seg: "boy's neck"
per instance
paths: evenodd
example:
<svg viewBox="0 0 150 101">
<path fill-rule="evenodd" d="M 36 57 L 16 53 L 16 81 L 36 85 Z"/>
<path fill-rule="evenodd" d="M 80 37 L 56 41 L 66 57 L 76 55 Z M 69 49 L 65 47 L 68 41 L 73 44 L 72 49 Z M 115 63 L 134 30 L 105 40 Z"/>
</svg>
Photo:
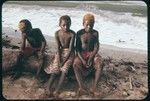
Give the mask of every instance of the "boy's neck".
<svg viewBox="0 0 150 101">
<path fill-rule="evenodd" d="M 61 29 L 61 31 L 65 33 L 70 31 L 70 29 L 66 30 L 65 31 Z"/>
</svg>

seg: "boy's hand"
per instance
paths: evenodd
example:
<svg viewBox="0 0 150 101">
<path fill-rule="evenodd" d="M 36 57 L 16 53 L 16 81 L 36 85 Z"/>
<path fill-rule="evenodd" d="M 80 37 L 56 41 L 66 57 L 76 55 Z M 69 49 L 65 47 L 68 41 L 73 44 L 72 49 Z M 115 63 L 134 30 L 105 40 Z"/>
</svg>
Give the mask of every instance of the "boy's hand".
<svg viewBox="0 0 150 101">
<path fill-rule="evenodd" d="M 60 63 L 59 65 L 60 69 L 64 64 L 65 63 Z"/>
<path fill-rule="evenodd" d="M 21 54 L 25 53 L 24 52 L 24 50 L 22 49 L 18 52 Z"/>
<path fill-rule="evenodd" d="M 43 58 L 43 53 L 42 52 L 38 52 L 38 58 L 41 59 Z"/>
<path fill-rule="evenodd" d="M 91 67 L 92 65 L 92 58 L 89 58 L 87 64 L 87 68 Z"/>
<path fill-rule="evenodd" d="M 82 60 L 83 65 L 86 66 L 87 64 L 85 60 Z"/>
</svg>

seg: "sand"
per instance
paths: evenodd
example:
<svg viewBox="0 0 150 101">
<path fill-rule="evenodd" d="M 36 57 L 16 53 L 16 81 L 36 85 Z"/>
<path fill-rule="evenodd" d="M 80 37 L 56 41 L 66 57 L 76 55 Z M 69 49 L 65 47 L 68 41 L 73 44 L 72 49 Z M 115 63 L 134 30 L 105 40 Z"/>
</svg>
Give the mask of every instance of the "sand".
<svg viewBox="0 0 150 101">
<path fill-rule="evenodd" d="M 104 68 L 103 73 L 99 81 L 97 90 L 101 95 L 95 98 L 89 95 L 82 95 L 78 97 L 76 95 L 76 91 L 78 87 L 76 80 L 69 81 L 68 79 L 65 80 L 63 86 L 62 84 L 61 94 L 58 96 L 62 99 L 144 99 L 147 95 L 148 91 L 147 62 L 147 51 L 134 49 L 127 49 L 116 47 L 114 46 L 101 44 L 99 52 L 104 59 L 107 60 Z M 2 78 L 3 83 L 2 85 L 3 91 L 2 89 L 3 96 L 7 99 L 52 99 L 53 97 L 48 96 L 46 92 L 46 86 L 45 88 L 46 83 L 39 83 L 39 81 L 34 77 L 36 76 L 26 73 L 20 78 L 12 83 L 10 79 L 10 75 Z M 18 46 L 20 46 L 21 39 L 20 32 L 19 34 L 17 30 L 15 33 L 15 29 L 7 28 L 3 28 L 2 33 L 6 33 L 11 40 L 11 44 Z M 52 54 L 56 51 L 56 45 L 54 37 L 46 36 L 47 43 L 48 47 L 48 51 Z M 90 87 L 90 85 L 92 82 L 92 78 L 90 77 L 85 80 L 85 84 Z"/>
</svg>

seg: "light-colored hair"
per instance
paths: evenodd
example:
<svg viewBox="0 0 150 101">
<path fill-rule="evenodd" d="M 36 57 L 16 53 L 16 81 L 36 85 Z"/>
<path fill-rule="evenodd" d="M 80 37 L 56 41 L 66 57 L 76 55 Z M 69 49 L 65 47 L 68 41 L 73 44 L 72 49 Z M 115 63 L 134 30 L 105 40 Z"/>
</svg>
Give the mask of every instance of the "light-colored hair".
<svg viewBox="0 0 150 101">
<path fill-rule="evenodd" d="M 95 22 L 95 18 L 93 14 L 87 13 L 89 14 L 85 14 L 83 18 L 83 24 L 85 21 L 89 21 L 94 23 Z"/>
</svg>

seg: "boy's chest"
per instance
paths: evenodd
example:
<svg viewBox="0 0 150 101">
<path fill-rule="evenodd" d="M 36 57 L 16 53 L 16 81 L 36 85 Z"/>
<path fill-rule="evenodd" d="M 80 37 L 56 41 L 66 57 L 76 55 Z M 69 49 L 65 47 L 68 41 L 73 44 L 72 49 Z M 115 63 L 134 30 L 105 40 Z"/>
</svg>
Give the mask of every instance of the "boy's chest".
<svg viewBox="0 0 150 101">
<path fill-rule="evenodd" d="M 71 35 L 69 34 L 60 34 L 59 37 L 60 41 L 66 41 L 71 39 Z"/>
<path fill-rule="evenodd" d="M 95 40 L 95 36 L 92 34 L 90 33 L 86 33 L 80 36 L 81 38 L 82 43 L 83 42 L 86 42 L 90 41 Z"/>
</svg>

